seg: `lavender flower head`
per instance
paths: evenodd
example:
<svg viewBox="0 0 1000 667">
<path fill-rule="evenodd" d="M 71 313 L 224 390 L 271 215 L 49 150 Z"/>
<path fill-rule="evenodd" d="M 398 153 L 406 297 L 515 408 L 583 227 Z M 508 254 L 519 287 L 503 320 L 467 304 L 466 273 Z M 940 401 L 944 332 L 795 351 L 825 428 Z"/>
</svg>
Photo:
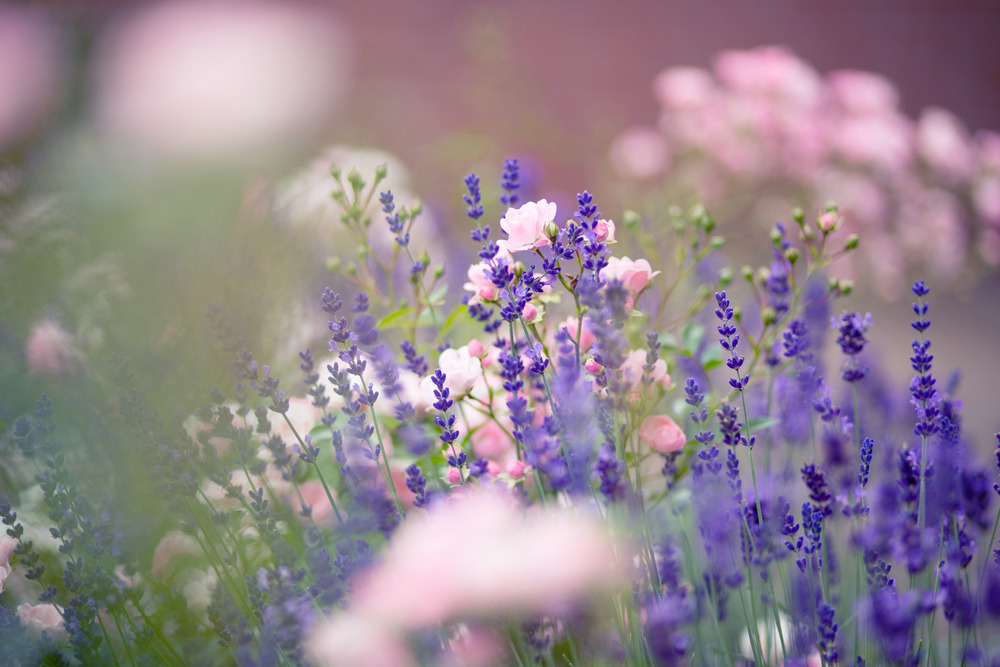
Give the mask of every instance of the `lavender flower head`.
<svg viewBox="0 0 1000 667">
<path fill-rule="evenodd" d="M 842 377 L 847 382 L 854 383 L 864 378 L 867 373 L 867 367 L 858 367 L 856 356 L 863 350 L 866 342 L 865 334 L 872 323 L 870 313 L 863 315 L 852 312 L 841 314 L 841 319 L 831 318 L 832 328 L 837 329 L 838 333 L 837 343 L 840 347 L 843 353 L 851 358 L 850 363 L 842 369 Z"/>
</svg>

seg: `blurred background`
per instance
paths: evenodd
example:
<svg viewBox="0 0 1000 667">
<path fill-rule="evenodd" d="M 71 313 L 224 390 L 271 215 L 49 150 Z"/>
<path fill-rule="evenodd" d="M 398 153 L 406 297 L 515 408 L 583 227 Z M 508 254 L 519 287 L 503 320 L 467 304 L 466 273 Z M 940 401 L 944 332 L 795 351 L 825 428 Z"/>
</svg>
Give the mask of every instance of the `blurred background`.
<svg viewBox="0 0 1000 667">
<path fill-rule="evenodd" d="M 204 326 L 208 303 L 218 303 L 261 359 L 273 361 L 295 383 L 296 351 L 323 341 L 323 319 L 315 305 L 331 259 L 342 253 L 328 170 L 334 161 L 370 172 L 386 161 L 397 202 L 424 201 L 423 242 L 433 241 L 457 291 L 475 251 L 464 230 L 461 178 L 476 170 L 494 202 L 504 157 L 520 158 L 526 198 L 547 197 L 569 216 L 575 192 L 589 189 L 608 218 L 634 208 L 652 229 L 666 221 L 666 206 L 705 200 L 725 235 L 737 242 L 733 260 L 767 264 L 766 230 L 798 204 L 813 214 L 833 196 L 841 206 L 847 231 L 861 232 L 863 252 L 843 272 L 857 283 L 849 308 L 874 311 L 877 358 L 902 394 L 909 380 L 909 282 L 922 276 L 931 286 L 935 372 L 944 379 L 959 365 L 965 371 L 957 394 L 966 402 L 967 435 L 987 448 L 1000 424 L 994 390 L 1000 359 L 993 351 L 1000 325 L 1000 136 L 1000 9 L 995 1 L 867 0 L 567 1 L 279 2 L 220 0 L 148 3 L 108 0 L 0 3 L 0 419 L 10 423 L 44 390 L 98 422 L 86 399 L 111 392 L 102 378 L 112 352 L 128 353 L 144 386 L 163 412 L 183 418 L 227 380 L 228 369 Z"/>
</svg>

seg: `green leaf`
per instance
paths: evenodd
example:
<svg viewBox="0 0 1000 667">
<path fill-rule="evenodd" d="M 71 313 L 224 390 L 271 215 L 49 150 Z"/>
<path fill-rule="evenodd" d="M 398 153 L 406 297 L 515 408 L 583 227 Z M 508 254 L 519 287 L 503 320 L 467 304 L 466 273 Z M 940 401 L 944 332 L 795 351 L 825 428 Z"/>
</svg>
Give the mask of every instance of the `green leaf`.
<svg viewBox="0 0 1000 667">
<path fill-rule="evenodd" d="M 376 328 L 381 329 L 392 328 L 398 326 L 407 321 L 416 310 L 415 308 L 410 307 L 397 310 L 387 315 L 376 324 Z"/>
<path fill-rule="evenodd" d="M 661 333 L 659 336 L 659 340 L 660 344 L 664 346 L 668 350 L 673 351 L 677 350 L 678 344 L 677 337 L 670 333 Z"/>
<path fill-rule="evenodd" d="M 780 420 L 772 417 L 758 417 L 750 420 L 748 423 L 748 427 L 750 431 L 754 431 L 766 429 L 776 425 L 780 423 Z"/>
<path fill-rule="evenodd" d="M 442 285 L 429 294 L 428 300 L 432 304 L 436 304 L 437 302 L 442 300 L 448 289 L 448 286 L 446 285 Z"/>
<path fill-rule="evenodd" d="M 442 330 L 442 335 L 449 331 L 453 327 L 454 327 L 460 317 L 467 313 L 467 307 L 463 304 L 456 307 L 450 314 L 444 324 Z"/>
<path fill-rule="evenodd" d="M 695 322 L 689 322 L 683 326 L 681 334 L 684 344 L 684 349 L 692 354 L 698 349 L 705 332 L 705 327 L 699 323 Z"/>
<path fill-rule="evenodd" d="M 721 359 L 710 359 L 704 363 L 704 368 L 707 372 L 707 370 L 711 370 L 719 366 L 723 363 Z"/>
</svg>

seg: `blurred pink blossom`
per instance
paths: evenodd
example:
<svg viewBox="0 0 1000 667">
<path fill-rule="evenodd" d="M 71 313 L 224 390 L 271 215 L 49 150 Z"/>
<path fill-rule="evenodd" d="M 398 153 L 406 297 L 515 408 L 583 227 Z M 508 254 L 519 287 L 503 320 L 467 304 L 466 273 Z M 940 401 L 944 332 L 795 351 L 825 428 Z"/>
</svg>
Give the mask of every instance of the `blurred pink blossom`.
<svg viewBox="0 0 1000 667">
<path fill-rule="evenodd" d="M 602 277 L 607 280 L 619 280 L 635 295 L 642 291 L 649 283 L 651 279 L 661 272 L 653 271 L 648 261 L 644 259 L 633 260 L 628 257 L 608 257 L 608 264 L 601 272 Z"/>
<path fill-rule="evenodd" d="M 845 111 L 852 114 L 877 114 L 893 110 L 897 107 L 899 99 L 898 92 L 893 84 L 883 76 L 869 72 L 853 70 L 840 70 L 829 74 L 826 81 L 828 90 L 833 100 Z"/>
<path fill-rule="evenodd" d="M 731 87 L 744 92 L 781 97 L 793 103 L 804 105 L 815 104 L 819 99 L 822 87 L 820 77 L 812 67 L 785 47 L 777 46 L 766 46 L 747 51 L 725 51 L 716 58 L 714 68 L 719 79 Z"/>
<path fill-rule="evenodd" d="M 711 101 L 716 88 L 716 85 L 711 75 L 703 69 L 691 67 L 676 67 L 666 70 L 656 77 L 653 84 L 654 94 L 662 106 L 682 109 L 699 108 L 703 107 Z"/>
<path fill-rule="evenodd" d="M 259 0 L 179 0 L 140 6 L 117 23 L 98 43 L 93 74 L 93 111 L 97 125 L 123 147 L 160 158 L 214 162 L 246 160 L 252 156 L 298 147 L 325 128 L 347 89 L 351 54 L 346 34 L 330 10 L 321 4 Z"/>
<path fill-rule="evenodd" d="M 672 418 L 666 415 L 654 415 L 646 418 L 641 425 L 638 434 L 640 440 L 652 449 L 660 453 L 665 454 L 676 452 L 682 449 L 686 442 L 685 434 Z"/>
<path fill-rule="evenodd" d="M 67 373 L 71 370 L 73 363 L 79 359 L 80 353 L 75 344 L 72 335 L 56 322 L 49 319 L 42 319 L 37 321 L 32 325 L 26 344 L 26 354 L 29 371 L 33 374 L 58 376 Z"/>
<path fill-rule="evenodd" d="M 359 614 L 343 614 L 316 626 L 306 646 L 306 652 L 315 664 L 321 667 L 398 667 L 413 664 L 413 658 L 403 639 L 394 629 L 381 623 L 379 619 Z"/>
<path fill-rule="evenodd" d="M 25 139 L 49 117 L 56 103 L 63 67 L 57 31 L 38 14 L 25 7 L 8 4 L 0 6 L 0 152 Z"/>
<path fill-rule="evenodd" d="M 413 517 L 397 531 L 382 559 L 357 582 L 352 613 L 381 621 L 384 626 L 405 629 L 432 627 L 448 620 L 470 615 L 517 613 L 544 613 L 621 583 L 615 567 L 615 544 L 605 525 L 579 511 L 551 509 L 526 512 L 514 498 L 491 490 L 474 492 L 433 507 L 425 514 Z"/>
<path fill-rule="evenodd" d="M 619 175 L 629 178 L 641 179 L 650 178 L 666 170 L 669 166 L 670 157 L 668 145 L 661 133 L 647 128 L 635 127 L 627 130 L 616 138 L 610 147 L 610 157 L 611 165 Z"/>
<path fill-rule="evenodd" d="M 476 456 L 499 461 L 514 450 L 514 443 L 510 435 L 496 421 L 489 419 L 471 433 L 473 451 Z"/>
<path fill-rule="evenodd" d="M 971 173 L 974 156 L 970 142 L 970 136 L 963 123 L 952 113 L 938 107 L 928 107 L 922 113 L 916 125 L 916 146 L 920 157 L 939 172 L 957 181 L 967 177 Z"/>
<path fill-rule="evenodd" d="M 633 391 L 639 391 L 643 389 L 642 379 L 644 372 L 643 368 L 646 362 L 646 349 L 636 349 L 628 352 L 621 367 L 623 374 L 622 381 Z M 671 379 L 667 372 L 666 360 L 657 359 L 649 376 L 653 383 L 665 389 L 671 385 Z"/>
<path fill-rule="evenodd" d="M 17 611 L 21 624 L 31 635 L 40 636 L 43 632 L 53 639 L 58 641 L 66 635 L 63 618 L 56 606 L 52 604 L 43 604 L 33 605 L 26 603 L 17 606 Z"/>
<path fill-rule="evenodd" d="M 12 568 L 10 562 L 11 555 L 18 544 L 18 541 L 4 534 L 0 534 L 0 594 L 3 593 L 5 580 L 9 577 L 12 572 Z"/>
</svg>

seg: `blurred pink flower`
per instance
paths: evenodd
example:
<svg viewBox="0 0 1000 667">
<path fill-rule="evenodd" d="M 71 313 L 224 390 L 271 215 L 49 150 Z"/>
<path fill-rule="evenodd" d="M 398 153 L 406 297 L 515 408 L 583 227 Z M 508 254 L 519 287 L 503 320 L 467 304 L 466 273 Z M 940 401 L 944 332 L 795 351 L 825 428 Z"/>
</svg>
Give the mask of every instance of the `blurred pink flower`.
<svg viewBox="0 0 1000 667">
<path fill-rule="evenodd" d="M 195 538 L 185 533 L 178 531 L 169 531 L 160 541 L 155 549 L 152 561 L 152 567 L 151 571 L 154 576 L 160 578 L 169 578 L 176 566 L 175 559 L 185 555 L 196 555 L 202 553 L 201 547 Z"/>
<path fill-rule="evenodd" d="M 708 72 L 700 68 L 688 67 L 673 67 L 664 71 L 655 78 L 653 85 L 654 95 L 663 107 L 684 109 L 699 108 L 705 106 L 712 100 L 716 87 L 715 81 Z"/>
<path fill-rule="evenodd" d="M 321 4 L 270 2 L 266 0 L 180 0 L 140 6 L 101 38 L 95 58 L 93 109 L 98 126 L 122 146 L 161 158 L 212 162 L 245 160 L 258 154 L 299 147 L 325 128 L 347 89 L 351 55 L 346 34 L 332 13 Z"/>
<path fill-rule="evenodd" d="M 898 92 L 892 82 L 880 75 L 870 72 L 851 70 L 841 70 L 830 73 L 827 77 L 827 87 L 833 100 L 845 111 L 852 114 L 879 113 L 895 110 L 898 104 Z"/>
<path fill-rule="evenodd" d="M 10 560 L 12 554 L 18 543 L 18 541 L 4 534 L 0 534 L 0 594 L 3 593 L 5 580 L 9 577 L 12 571 Z"/>
<path fill-rule="evenodd" d="M 622 381 L 633 391 L 640 391 L 643 387 L 642 378 L 646 361 L 646 349 L 636 349 L 628 352 L 621 367 L 623 374 Z M 658 359 L 649 375 L 653 383 L 665 389 L 671 385 L 671 379 L 667 372 L 666 360 Z"/>
<path fill-rule="evenodd" d="M 812 67 L 785 47 L 777 46 L 766 46 L 746 51 L 725 51 L 716 58 L 714 68 L 719 79 L 732 88 L 745 92 L 779 97 L 796 104 L 811 105 L 819 101 L 822 87 L 820 77 Z"/>
<path fill-rule="evenodd" d="M 669 167 L 670 155 L 667 143 L 661 132 L 641 127 L 634 127 L 625 131 L 615 139 L 610 148 L 609 158 L 612 166 L 619 175 L 626 178 L 644 179 L 658 175 Z"/>
<path fill-rule="evenodd" d="M 545 227 L 555 219 L 556 213 L 556 204 L 543 199 L 536 202 L 528 202 L 516 209 L 510 207 L 500 221 L 500 226 L 509 236 L 504 248 L 510 253 L 542 247 L 550 244 L 549 238 L 545 233 Z"/>
<path fill-rule="evenodd" d="M 70 371 L 74 362 L 79 359 L 80 354 L 75 345 L 72 335 L 56 322 L 49 319 L 41 319 L 34 323 L 29 333 L 26 345 L 26 354 L 29 371 L 33 374 L 46 375 L 61 375 Z"/>
<path fill-rule="evenodd" d="M 414 517 L 397 531 L 380 561 L 356 582 L 353 613 L 382 621 L 385 627 L 404 629 L 430 627 L 462 616 L 515 613 L 544 613 L 621 583 L 615 567 L 615 543 L 604 524 L 577 511 L 548 509 L 526 513 L 514 498 L 493 490 L 474 492 L 430 508 L 426 514 Z"/>
<path fill-rule="evenodd" d="M 394 629 L 381 623 L 379 619 L 359 614 L 343 614 L 320 624 L 316 627 L 306 645 L 306 652 L 313 664 L 323 667 L 399 667 L 413 664 L 413 658 L 403 640 Z"/>
<path fill-rule="evenodd" d="M 930 107 L 923 110 L 916 126 L 916 147 L 921 158 L 933 168 L 952 181 L 958 181 L 968 177 L 972 170 L 974 156 L 968 131 L 960 120 L 949 111 L 935 107 Z"/>
<path fill-rule="evenodd" d="M 672 418 L 666 415 L 653 415 L 645 419 L 640 427 L 638 435 L 641 441 L 654 450 L 663 454 L 667 454 L 681 450 L 686 442 L 685 434 Z"/>
<path fill-rule="evenodd" d="M 56 103 L 63 66 L 56 30 L 29 9 L 8 4 L 0 6 L 0 92 L 0 152 L 25 139 L 49 117 Z"/>
<path fill-rule="evenodd" d="M 496 460 L 501 460 L 508 454 L 514 451 L 514 443 L 511 437 L 496 421 L 489 419 L 471 433 L 473 451 L 477 457 Z"/>
<path fill-rule="evenodd" d="M 608 257 L 608 264 L 602 271 L 601 275 L 606 280 L 619 280 L 635 295 L 642 291 L 649 283 L 651 279 L 661 272 L 653 271 L 648 261 L 644 259 L 634 260 L 627 257 Z"/>
<path fill-rule="evenodd" d="M 842 118 L 832 129 L 830 135 L 832 146 L 845 159 L 863 166 L 871 166 L 891 172 L 896 172 L 907 167 L 912 160 L 913 154 L 913 131 L 912 122 L 900 114 L 892 112 L 875 115 L 851 116 Z"/>
<path fill-rule="evenodd" d="M 43 604 L 33 605 L 26 603 L 17 606 L 17 612 L 22 626 L 24 626 L 28 633 L 34 636 L 39 636 L 44 632 L 55 641 L 61 639 L 66 635 L 63 618 L 58 609 L 52 604 Z"/>
<path fill-rule="evenodd" d="M 578 327 L 580 330 L 578 345 L 581 356 L 586 355 L 596 340 L 592 330 L 590 318 L 584 316 L 582 326 L 581 326 L 578 319 L 574 316 L 570 316 L 557 326 L 556 330 L 565 329 L 573 340 L 576 340 L 578 333 Z M 550 347 L 555 344 L 554 338 L 550 344 Z"/>
</svg>

